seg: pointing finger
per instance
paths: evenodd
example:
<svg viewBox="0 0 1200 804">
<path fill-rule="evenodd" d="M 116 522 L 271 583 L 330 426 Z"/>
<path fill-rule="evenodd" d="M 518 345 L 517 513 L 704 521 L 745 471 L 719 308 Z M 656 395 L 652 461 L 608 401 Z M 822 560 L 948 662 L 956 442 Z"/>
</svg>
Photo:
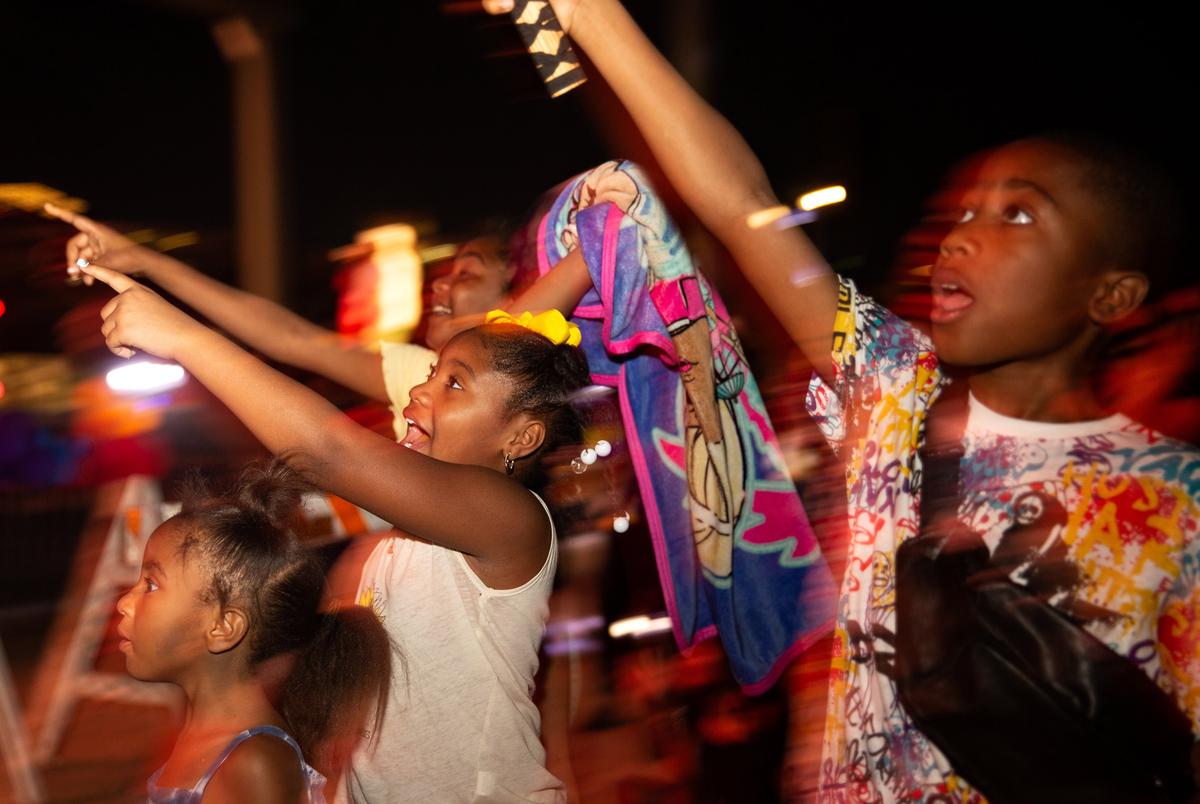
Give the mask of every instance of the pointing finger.
<svg viewBox="0 0 1200 804">
<path fill-rule="evenodd" d="M 74 225 L 78 214 L 49 202 L 46 202 L 43 206 L 43 210 L 49 215 L 69 224 Z"/>
<path fill-rule="evenodd" d="M 96 230 L 93 221 L 89 218 L 83 215 L 48 202 L 44 204 L 43 208 L 46 213 L 64 222 L 77 228 L 79 231 L 94 234 Z"/>
<path fill-rule="evenodd" d="M 119 294 L 110 299 L 101 310 L 100 313 L 102 320 L 107 321 L 116 309 L 121 298 Z"/>
<path fill-rule="evenodd" d="M 117 292 L 122 293 L 133 288 L 141 287 L 141 285 L 127 276 L 116 271 L 94 264 L 90 264 L 86 266 L 80 266 L 80 270 L 85 274 L 91 276 L 109 286 Z"/>
</svg>

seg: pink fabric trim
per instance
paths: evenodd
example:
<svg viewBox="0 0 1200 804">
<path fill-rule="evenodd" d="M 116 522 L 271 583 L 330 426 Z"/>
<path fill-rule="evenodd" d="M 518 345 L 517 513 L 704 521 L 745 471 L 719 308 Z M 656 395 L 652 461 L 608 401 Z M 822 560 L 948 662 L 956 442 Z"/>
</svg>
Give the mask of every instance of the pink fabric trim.
<svg viewBox="0 0 1200 804">
<path fill-rule="evenodd" d="M 803 637 L 792 644 L 775 662 L 766 676 L 761 680 L 753 684 L 740 686 L 744 693 L 751 695 L 759 695 L 770 689 L 794 659 L 822 639 L 834 629 L 835 619 L 830 619 L 819 628 L 811 630 Z"/>
<path fill-rule="evenodd" d="M 613 294 L 614 290 L 617 249 L 620 225 L 624 215 L 616 206 L 610 203 L 605 224 L 602 271 L 603 287 L 603 306 L 606 313 L 614 308 Z M 604 315 L 604 322 L 602 328 L 603 339 L 610 352 L 624 353 L 633 351 L 640 346 L 646 345 L 655 347 L 664 353 L 664 362 L 671 365 L 678 361 L 674 345 L 670 338 L 653 332 L 641 332 L 624 340 L 614 342 L 611 338 L 611 329 L 612 315 Z"/>
</svg>

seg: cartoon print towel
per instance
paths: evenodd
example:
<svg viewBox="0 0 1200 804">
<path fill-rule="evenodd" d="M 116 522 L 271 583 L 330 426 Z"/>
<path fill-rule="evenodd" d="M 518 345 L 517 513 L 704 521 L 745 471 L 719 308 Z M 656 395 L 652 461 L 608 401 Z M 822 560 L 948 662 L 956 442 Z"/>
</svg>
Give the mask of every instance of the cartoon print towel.
<svg viewBox="0 0 1200 804">
<path fill-rule="evenodd" d="M 765 407 L 723 302 L 696 268 L 678 231 L 641 171 L 629 162 L 609 162 L 569 182 L 540 224 L 538 235 L 539 272 L 544 273 L 572 250 L 581 249 L 594 284 L 574 312 L 595 382 L 617 388 L 628 442 L 654 547 L 664 596 L 681 650 L 719 633 L 736 680 L 749 692 L 760 692 L 771 686 L 791 658 L 831 629 L 837 591 L 789 475 Z"/>
</svg>

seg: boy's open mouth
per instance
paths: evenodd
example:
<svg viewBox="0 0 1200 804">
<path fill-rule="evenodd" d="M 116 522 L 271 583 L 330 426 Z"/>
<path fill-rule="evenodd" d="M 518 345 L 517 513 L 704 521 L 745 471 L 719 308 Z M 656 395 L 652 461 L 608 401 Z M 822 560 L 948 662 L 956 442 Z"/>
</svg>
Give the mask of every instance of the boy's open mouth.
<svg viewBox="0 0 1200 804">
<path fill-rule="evenodd" d="M 449 316 L 453 314 L 452 309 L 448 306 L 441 304 L 433 304 L 429 311 L 429 315 L 438 315 Z"/>
<path fill-rule="evenodd" d="M 930 319 L 932 323 L 939 324 L 949 323 L 961 317 L 974 302 L 973 296 L 955 280 L 951 278 L 940 278 L 935 275 L 931 283 L 932 301 L 932 308 L 930 312 Z"/>
</svg>

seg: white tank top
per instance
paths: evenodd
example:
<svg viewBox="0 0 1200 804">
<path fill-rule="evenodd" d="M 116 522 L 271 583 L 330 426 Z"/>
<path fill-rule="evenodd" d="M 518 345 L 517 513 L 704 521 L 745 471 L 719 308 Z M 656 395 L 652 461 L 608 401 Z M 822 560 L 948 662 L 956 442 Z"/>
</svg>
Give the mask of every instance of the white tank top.
<svg viewBox="0 0 1200 804">
<path fill-rule="evenodd" d="M 358 603 L 373 607 L 393 641 L 393 683 L 380 733 L 359 747 L 338 799 L 359 802 L 565 802 L 564 785 L 545 769 L 539 713 L 531 697 L 557 559 L 557 539 L 551 522 L 551 543 L 545 562 L 535 577 L 516 589 L 491 590 L 472 570 L 463 554 L 403 535 L 382 540 L 365 564 L 359 588 Z"/>
</svg>

